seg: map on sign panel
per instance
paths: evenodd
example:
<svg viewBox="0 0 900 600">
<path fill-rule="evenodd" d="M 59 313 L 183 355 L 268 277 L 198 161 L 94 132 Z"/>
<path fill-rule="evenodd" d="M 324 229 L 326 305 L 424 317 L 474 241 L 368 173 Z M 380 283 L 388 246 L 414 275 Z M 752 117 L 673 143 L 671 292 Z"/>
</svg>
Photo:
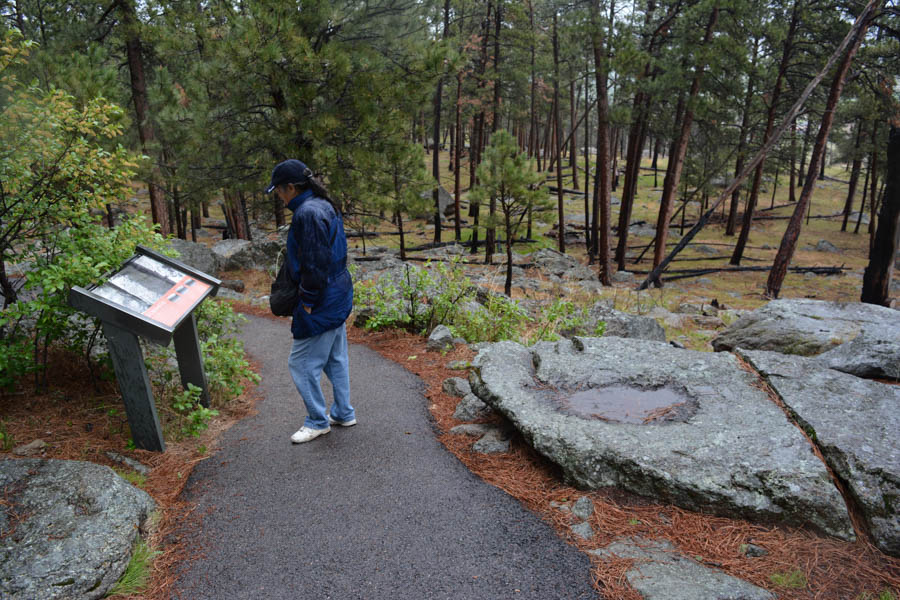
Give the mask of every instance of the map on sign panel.
<svg viewBox="0 0 900 600">
<path fill-rule="evenodd" d="M 172 267 L 159 262 L 148 256 L 140 255 L 129 261 L 105 283 L 93 289 L 93 293 L 115 304 L 143 315 L 168 327 L 172 327 L 202 299 L 209 285 Z"/>
</svg>

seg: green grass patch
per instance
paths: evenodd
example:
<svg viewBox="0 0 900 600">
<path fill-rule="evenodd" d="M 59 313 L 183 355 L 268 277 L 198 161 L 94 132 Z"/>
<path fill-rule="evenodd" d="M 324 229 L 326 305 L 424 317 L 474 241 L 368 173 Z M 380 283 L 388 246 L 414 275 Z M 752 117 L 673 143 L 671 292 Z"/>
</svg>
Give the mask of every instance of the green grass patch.
<svg viewBox="0 0 900 600">
<path fill-rule="evenodd" d="M 138 537 L 134 546 L 131 558 L 128 565 L 120 578 L 110 590 L 106 596 L 120 595 L 125 596 L 137 594 L 144 590 L 149 580 L 152 564 L 159 551 L 153 550 L 142 538 Z"/>
<path fill-rule="evenodd" d="M 114 471 L 120 476 L 134 486 L 142 488 L 146 482 L 146 477 L 138 472 L 129 470 L 114 468 Z"/>
<path fill-rule="evenodd" d="M 886 589 L 878 593 L 863 592 L 856 597 L 856 600 L 897 600 L 897 596 L 891 591 Z"/>
<path fill-rule="evenodd" d="M 800 569 L 794 569 L 783 573 L 775 573 L 769 576 L 770 581 L 776 586 L 794 589 L 802 589 L 807 587 L 808 583 L 806 576 Z"/>
</svg>

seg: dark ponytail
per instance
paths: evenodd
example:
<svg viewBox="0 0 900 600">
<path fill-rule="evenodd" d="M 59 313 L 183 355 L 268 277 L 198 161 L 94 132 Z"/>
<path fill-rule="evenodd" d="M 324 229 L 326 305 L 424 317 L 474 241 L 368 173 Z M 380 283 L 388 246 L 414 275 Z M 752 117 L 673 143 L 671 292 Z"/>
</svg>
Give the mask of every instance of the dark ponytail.
<svg viewBox="0 0 900 600">
<path fill-rule="evenodd" d="M 342 214 L 342 207 L 339 201 L 337 201 L 331 197 L 329 193 L 320 179 L 310 176 L 307 181 L 307 185 L 313 192 L 317 196 L 327 200 L 338 214 Z"/>
</svg>

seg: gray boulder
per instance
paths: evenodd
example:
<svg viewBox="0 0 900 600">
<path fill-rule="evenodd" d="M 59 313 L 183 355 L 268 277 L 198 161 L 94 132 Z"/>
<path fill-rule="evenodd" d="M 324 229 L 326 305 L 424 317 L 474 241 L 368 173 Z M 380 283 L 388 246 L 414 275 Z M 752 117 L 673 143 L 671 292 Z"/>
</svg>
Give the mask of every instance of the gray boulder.
<svg viewBox="0 0 900 600">
<path fill-rule="evenodd" d="M 439 325 L 433 329 L 426 343 L 426 349 L 430 351 L 439 351 L 452 350 L 455 344 L 454 337 L 452 333 L 448 327 L 444 325 Z"/>
<path fill-rule="evenodd" d="M 634 274 L 630 272 L 626 271 L 616 271 L 611 277 L 612 281 L 616 283 L 630 283 L 634 282 L 635 278 Z"/>
<path fill-rule="evenodd" d="M 800 425 L 815 441 L 829 465 L 846 485 L 863 512 L 867 526 L 877 546 L 889 555 L 900 556 L 900 506 L 896 503 L 900 495 L 900 446 L 896 445 L 900 427 L 900 387 L 861 379 L 823 367 L 816 360 L 768 352 L 748 351 L 741 355 L 766 378 Z"/>
<path fill-rule="evenodd" d="M 485 417 L 491 414 L 491 408 L 474 394 L 468 394 L 461 399 L 456 408 L 453 414 L 453 418 L 462 421 L 470 421 Z"/>
<path fill-rule="evenodd" d="M 604 336 L 613 336 L 625 338 L 632 338 L 661 341 L 666 341 L 665 331 L 656 320 L 648 316 L 634 315 L 613 309 L 601 301 L 594 304 L 588 311 L 587 321 L 581 332 L 589 336 L 596 335 L 596 330 L 600 322 L 605 322 Z"/>
<path fill-rule="evenodd" d="M 473 451 L 485 454 L 493 454 L 504 453 L 509 450 L 509 436 L 504 432 L 497 428 L 492 428 L 485 433 L 480 439 L 473 444 L 472 449 Z"/>
<path fill-rule="evenodd" d="M 497 427 L 486 424 L 479 424 L 465 423 L 453 427 L 448 431 L 452 434 L 459 435 L 483 436 Z"/>
<path fill-rule="evenodd" d="M 129 561 L 135 538 L 155 505 L 149 495 L 126 482 L 108 467 L 80 461 L 21 459 L 17 460 L 0 460 L 0 490 L 4 490 L 8 504 L 0 514 L 0 597 L 12 600 L 102 598 L 122 574 Z"/>
<path fill-rule="evenodd" d="M 841 303 L 806 299 L 784 299 L 773 301 L 735 321 L 711 342 L 716 351 L 731 350 L 737 348 L 774 351 L 807 356 L 819 354 L 856 338 L 862 331 L 867 330 L 900 339 L 900 313 L 890 308 L 856 302 Z"/>
<path fill-rule="evenodd" d="M 562 277 L 568 272 L 577 273 L 578 267 L 583 267 L 580 262 L 572 257 L 549 248 L 542 248 L 531 254 L 531 259 L 539 269 L 546 273 L 554 275 L 558 277 Z"/>
<path fill-rule="evenodd" d="M 218 270 L 218 259 L 216 255 L 210 248 L 205 245 L 184 240 L 178 238 L 174 238 L 167 241 L 168 247 L 178 252 L 178 260 L 194 268 L 211 275 L 215 275 Z"/>
<path fill-rule="evenodd" d="M 471 393 L 471 389 L 467 380 L 459 377 L 451 377 L 444 380 L 442 387 L 443 392 L 455 397 L 459 397 L 461 398 Z"/>
<path fill-rule="evenodd" d="M 819 240 L 815 247 L 815 250 L 821 252 L 839 253 L 840 251 L 836 246 L 827 240 L 821 239 L 823 240 Z"/>
<path fill-rule="evenodd" d="M 220 241 L 213 245 L 211 249 L 217 260 L 219 267 L 223 270 L 231 270 L 243 268 L 243 263 L 242 252 L 246 252 L 251 247 L 251 242 L 247 240 L 233 239 L 227 239 Z"/>
<path fill-rule="evenodd" d="M 897 331 L 892 329 L 880 330 L 865 330 L 856 338 L 822 354 L 817 357 L 819 363 L 830 368 L 864 378 L 900 379 L 900 338 Z"/>
<path fill-rule="evenodd" d="M 757 377 L 743 370 L 734 356 L 677 349 L 658 341 L 611 338 L 584 338 L 537 344 L 530 349 L 513 342 L 500 342 L 478 353 L 469 380 L 476 395 L 507 417 L 533 447 L 561 467 L 567 479 L 587 489 L 614 486 L 690 509 L 759 520 L 809 524 L 827 533 L 847 540 L 855 537 L 844 501 L 806 439 L 757 385 Z"/>
<path fill-rule="evenodd" d="M 705 566 L 680 552 L 668 541 L 637 538 L 619 538 L 605 548 L 589 552 L 595 556 L 607 559 L 614 557 L 634 560 L 634 564 L 626 573 L 627 582 L 647 600 L 770 600 L 775 597 L 769 592 L 750 583 Z"/>
<path fill-rule="evenodd" d="M 274 268 L 280 253 L 285 246 L 281 241 L 264 239 L 251 242 L 246 240 L 228 239 L 216 243 L 212 248 L 218 259 L 221 270 L 248 269 L 255 269 L 268 270 L 274 274 Z"/>
</svg>

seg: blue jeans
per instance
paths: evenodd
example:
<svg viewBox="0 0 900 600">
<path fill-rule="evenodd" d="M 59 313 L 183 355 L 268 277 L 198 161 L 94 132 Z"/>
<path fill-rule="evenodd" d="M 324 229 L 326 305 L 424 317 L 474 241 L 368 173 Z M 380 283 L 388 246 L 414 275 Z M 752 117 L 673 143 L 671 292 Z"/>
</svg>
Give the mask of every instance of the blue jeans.
<svg viewBox="0 0 900 600">
<path fill-rule="evenodd" d="M 294 339 L 288 363 L 292 378 L 305 404 L 308 414 L 303 425 L 313 429 L 324 429 L 330 427 L 326 411 L 326 400 L 321 387 L 321 375 L 323 371 L 331 382 L 333 390 L 334 401 L 331 411 L 332 418 L 339 421 L 348 421 L 355 418 L 355 412 L 350 402 L 348 347 L 345 325 L 338 327 L 309 338 Z"/>
</svg>

